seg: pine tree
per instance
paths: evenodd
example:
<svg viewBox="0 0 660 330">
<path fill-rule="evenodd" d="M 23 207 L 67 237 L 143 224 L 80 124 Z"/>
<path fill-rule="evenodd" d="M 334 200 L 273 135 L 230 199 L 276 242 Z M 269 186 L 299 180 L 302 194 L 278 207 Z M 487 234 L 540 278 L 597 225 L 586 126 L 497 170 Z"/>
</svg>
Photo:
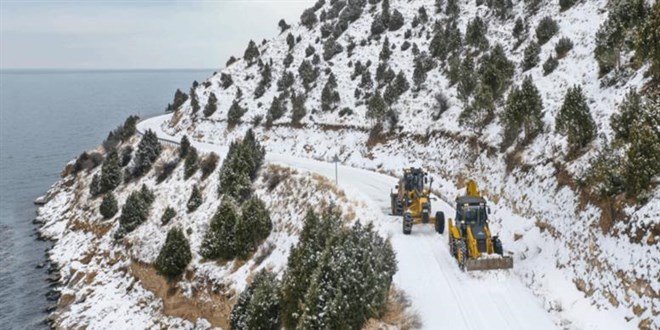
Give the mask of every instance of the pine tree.
<svg viewBox="0 0 660 330">
<path fill-rule="evenodd" d="M 386 62 L 390 59 L 391 53 L 390 45 L 388 36 L 387 38 L 386 36 L 383 42 L 379 58 L 382 62 Z"/>
<path fill-rule="evenodd" d="M 168 206 L 163 213 L 161 217 L 161 223 L 162 225 L 166 225 L 176 216 L 176 212 L 172 207 Z"/>
<path fill-rule="evenodd" d="M 477 16 L 469 22 L 466 29 L 465 38 L 466 43 L 482 51 L 488 49 L 489 43 L 487 37 L 486 38 L 487 28 L 486 23 L 478 16 Z"/>
<path fill-rule="evenodd" d="M 336 89 L 337 87 L 337 82 L 335 77 L 333 73 L 330 73 L 327 81 L 322 91 L 321 98 L 321 109 L 324 111 L 334 111 L 336 108 L 340 100 L 340 96 Z"/>
<path fill-rule="evenodd" d="M 280 323 L 280 310 L 279 283 L 274 274 L 266 270 L 262 270 L 256 274 L 252 283 L 240 294 L 237 302 L 233 308 L 230 317 L 230 328 L 236 330 L 277 330 L 281 328 Z"/>
<path fill-rule="evenodd" d="M 381 123 L 385 118 L 388 112 L 388 105 L 382 97 L 379 90 L 375 92 L 369 100 L 366 115 L 366 117 L 370 119 L 374 119 L 377 123 Z"/>
<path fill-rule="evenodd" d="M 435 62 L 426 52 L 422 52 L 422 53 L 415 57 L 414 61 L 413 82 L 418 90 L 421 88 L 422 84 L 426 81 L 427 73 L 435 67 Z"/>
<path fill-rule="evenodd" d="M 118 156 L 116 151 L 111 151 L 107 156 L 103 163 L 100 180 L 100 189 L 99 193 L 103 193 L 113 191 L 121 182 L 121 170 L 119 166 L 119 161 Z"/>
<path fill-rule="evenodd" d="M 240 123 L 242 118 L 246 111 L 246 109 L 242 108 L 239 103 L 238 100 L 235 99 L 232 104 L 232 105 L 229 109 L 227 115 L 227 121 L 228 129 L 230 129 L 234 127 Z"/>
<path fill-rule="evenodd" d="M 546 61 L 543 65 L 544 75 L 547 75 L 551 73 L 557 68 L 558 64 L 558 60 L 551 55 L 550 55 Z"/>
<path fill-rule="evenodd" d="M 286 38 L 286 41 L 289 48 L 289 51 L 292 51 L 295 46 L 295 40 L 294 36 L 290 33 L 289 33 Z"/>
<path fill-rule="evenodd" d="M 234 258 L 236 252 L 234 247 L 235 243 L 235 227 L 238 217 L 234 200 L 226 196 L 222 201 L 216 212 L 210 222 L 208 230 L 205 235 L 201 244 L 200 253 L 205 259 L 216 259 L 229 260 Z"/>
<path fill-rule="evenodd" d="M 301 80 L 304 87 L 307 91 L 311 89 L 312 85 L 316 80 L 318 76 L 318 69 L 314 68 L 310 62 L 306 60 L 303 60 L 298 70 L 299 75 Z"/>
<path fill-rule="evenodd" d="M 187 135 L 184 135 L 181 139 L 179 145 L 179 157 L 181 158 L 185 158 L 191 147 L 191 145 Z"/>
<path fill-rule="evenodd" d="M 174 98 L 172 104 L 168 104 L 166 111 L 169 112 L 178 110 L 188 98 L 188 95 L 184 93 L 179 89 L 177 89 L 175 93 Z"/>
<path fill-rule="evenodd" d="M 459 124 L 463 125 L 476 131 L 479 131 L 491 122 L 494 116 L 495 107 L 493 94 L 489 86 L 484 85 L 483 83 L 479 83 L 476 88 L 473 101 L 459 114 Z"/>
<path fill-rule="evenodd" d="M 559 27 L 556 21 L 550 17 L 546 15 L 540 22 L 536 29 L 536 35 L 539 45 L 544 45 L 548 41 L 559 31 Z"/>
<path fill-rule="evenodd" d="M 624 176 L 626 184 L 626 191 L 628 195 L 633 197 L 644 196 L 649 190 L 652 180 L 660 174 L 660 108 L 657 104 L 653 104 L 648 100 L 643 106 L 643 114 L 633 122 L 630 128 L 630 146 L 627 152 L 627 159 L 624 171 Z"/>
<path fill-rule="evenodd" d="M 275 121 L 282 117 L 286 113 L 286 108 L 283 103 L 283 99 L 286 95 L 285 93 L 281 93 L 279 97 L 273 97 L 273 100 L 269 108 L 267 116 L 267 126 L 269 126 Z"/>
<path fill-rule="evenodd" d="M 460 13 L 460 8 L 459 1 L 457 0 L 447 0 L 446 3 L 445 14 L 451 19 L 456 19 Z"/>
<path fill-rule="evenodd" d="M 91 196 L 94 197 L 100 194 L 101 193 L 100 176 L 96 173 L 92 178 L 92 179 L 89 186 L 89 191 Z"/>
<path fill-rule="evenodd" d="M 189 242 L 180 228 L 173 228 L 168 231 L 166 240 L 160 251 L 155 263 L 156 268 L 160 274 L 164 275 L 170 279 L 174 279 L 182 274 L 192 259 L 192 255 Z"/>
<path fill-rule="evenodd" d="M 133 173 L 134 177 L 140 177 L 149 171 L 161 152 L 161 146 L 157 136 L 153 131 L 147 130 L 144 134 L 139 144 L 135 157 Z"/>
<path fill-rule="evenodd" d="M 465 102 L 467 102 L 469 98 L 472 94 L 477 85 L 478 80 L 475 71 L 475 66 L 472 57 L 468 55 L 463 60 L 460 67 L 460 74 L 459 76 L 457 90 L 459 98 Z"/>
<path fill-rule="evenodd" d="M 233 80 L 231 74 L 221 73 L 220 80 L 220 85 L 223 89 L 227 89 L 228 88 L 233 84 Z"/>
<path fill-rule="evenodd" d="M 264 202 L 257 197 L 252 197 L 243 204 L 241 213 L 243 219 L 248 219 L 246 222 L 253 224 L 255 232 L 255 238 L 257 242 L 265 240 L 271 233 L 273 226 L 269 211 L 268 211 Z"/>
<path fill-rule="evenodd" d="M 648 16 L 640 26 L 635 39 L 636 52 L 640 55 L 641 59 L 648 59 L 651 63 L 651 72 L 654 76 L 656 80 L 660 79 L 660 43 L 657 41 L 660 40 L 660 2 L 656 1 L 649 10 Z M 643 0 L 641 6 L 645 6 Z"/>
<path fill-rule="evenodd" d="M 409 90 L 410 86 L 403 71 L 400 71 L 397 75 L 393 83 L 388 86 L 385 91 L 384 96 L 385 101 L 390 105 L 396 101 L 404 93 Z"/>
<path fill-rule="evenodd" d="M 201 162 L 201 168 L 202 174 L 201 179 L 204 180 L 217 168 L 217 165 L 219 160 L 219 156 L 212 152 Z"/>
<path fill-rule="evenodd" d="M 203 201 L 201 193 L 199 189 L 198 185 L 193 185 L 192 191 L 189 199 L 186 205 L 188 210 L 188 212 L 193 212 L 201 205 Z"/>
<path fill-rule="evenodd" d="M 281 31 L 280 33 L 282 33 L 289 29 L 291 26 L 289 24 L 288 25 L 284 19 L 281 19 L 278 23 L 278 27 L 279 27 Z"/>
<path fill-rule="evenodd" d="M 283 61 L 285 68 L 289 68 L 292 63 L 293 63 L 294 59 L 293 55 L 290 53 L 288 53 L 285 57 Z"/>
<path fill-rule="evenodd" d="M 540 59 L 539 57 L 541 50 L 540 46 L 536 42 L 532 41 L 526 48 L 524 51 L 522 66 L 523 72 L 533 68 L 539 63 Z"/>
<path fill-rule="evenodd" d="M 113 217 L 118 211 L 118 204 L 112 192 L 107 192 L 104 197 L 102 202 L 100 206 L 100 213 L 104 219 L 109 219 Z"/>
<path fill-rule="evenodd" d="M 388 27 L 390 31 L 396 31 L 400 29 L 404 24 L 404 18 L 402 14 L 402 13 L 395 9 L 392 13 L 388 22 Z"/>
<path fill-rule="evenodd" d="M 499 100 L 509 85 L 510 80 L 513 76 L 515 66 L 506 56 L 503 48 L 499 43 L 490 52 L 490 53 L 481 57 L 479 68 L 480 81 L 489 88 L 493 98 L 493 100 Z"/>
<path fill-rule="evenodd" d="M 574 5 L 576 1 L 577 0 L 559 0 L 560 10 L 562 12 L 568 9 Z"/>
<path fill-rule="evenodd" d="M 301 16 L 301 24 L 311 30 L 318 21 L 317 17 L 313 8 L 309 8 L 304 11 Z"/>
<path fill-rule="evenodd" d="M 576 85 L 568 90 L 564 98 L 564 102 L 556 118 L 555 127 L 560 134 L 566 134 L 568 138 L 568 142 L 571 153 L 576 152 L 585 147 L 595 138 L 596 132 L 596 128 L 585 98 L 583 94 L 581 86 Z"/>
<path fill-rule="evenodd" d="M 280 93 L 281 92 L 293 86 L 294 82 L 295 82 L 295 78 L 293 73 L 287 70 L 286 69 L 279 80 L 278 79 L 277 85 L 277 89 Z"/>
<path fill-rule="evenodd" d="M 192 113 L 195 114 L 200 111 L 200 106 L 197 94 L 195 91 L 195 90 L 194 86 L 190 91 L 190 104 L 192 109 Z"/>
<path fill-rule="evenodd" d="M 542 118 L 543 106 L 542 100 L 538 90 L 534 84 L 531 76 L 526 76 L 521 87 L 515 87 L 509 95 L 501 120 L 504 126 L 503 148 L 511 145 L 519 135 L 520 130 L 524 130 L 525 140 L 529 141 L 540 132 L 543 126 Z"/>
<path fill-rule="evenodd" d="M 361 77 L 361 81 L 360 82 L 359 87 L 367 91 L 371 90 L 374 86 L 373 80 L 371 74 L 370 70 L 366 70 L 362 73 Z M 339 95 L 337 92 L 337 102 L 339 102 Z"/>
<path fill-rule="evenodd" d="M 196 173 L 199 167 L 198 162 L 198 155 L 197 151 L 195 147 L 190 147 L 190 149 L 187 154 L 185 159 L 184 166 L 184 179 L 188 179 Z"/>
<path fill-rule="evenodd" d="M 292 124 L 300 124 L 300 122 L 307 112 L 305 105 L 306 97 L 304 93 L 296 94 L 294 91 L 291 95 L 292 112 L 291 119 Z"/>
<path fill-rule="evenodd" d="M 526 32 L 527 29 L 524 22 L 523 22 L 522 18 L 518 17 L 514 23 L 514 27 L 512 31 L 512 36 L 520 42 L 524 39 Z"/>
<path fill-rule="evenodd" d="M 565 57 L 568 52 L 573 48 L 573 44 L 571 40 L 566 37 L 562 37 L 557 43 L 555 47 L 556 54 L 558 59 Z"/>
<path fill-rule="evenodd" d="M 134 190 L 128 197 L 125 204 L 122 208 L 122 212 L 119 218 L 120 228 L 125 232 L 131 232 L 141 224 L 147 220 L 149 212 L 149 203 L 146 202 L 140 192 Z"/>
<path fill-rule="evenodd" d="M 203 114 L 207 117 L 211 116 L 217 109 L 217 98 L 215 94 L 216 93 L 211 92 L 208 99 L 207 103 L 204 109 Z"/>
<path fill-rule="evenodd" d="M 248 64 L 248 66 L 250 66 L 255 63 L 254 62 L 260 55 L 260 53 L 254 41 L 250 39 L 248 46 L 245 51 L 244 54 L 243 58 Z"/>
<path fill-rule="evenodd" d="M 343 50 L 343 46 L 332 37 L 329 37 L 325 42 L 323 46 L 323 58 L 326 62 L 327 61 L 331 60 L 335 55 L 341 53 Z"/>
<path fill-rule="evenodd" d="M 293 247 L 289 255 L 287 263 L 287 267 L 282 279 L 281 302 L 282 306 L 281 313 L 283 327 L 291 329 L 296 328 L 299 318 L 303 311 L 300 308 L 304 300 L 306 292 L 312 281 L 311 276 L 317 267 L 322 251 L 325 249 L 326 243 L 334 234 L 340 226 L 340 222 L 337 216 L 331 215 L 325 215 L 322 220 L 311 210 L 306 213 L 303 227 L 297 245 Z"/>
<path fill-rule="evenodd" d="M 624 100 L 618 107 L 619 112 L 612 115 L 610 122 L 611 127 L 614 132 L 615 139 L 621 140 L 626 142 L 630 142 L 630 132 L 635 121 L 642 116 L 642 100 L 639 94 L 634 89 L 630 89 Z"/>
</svg>

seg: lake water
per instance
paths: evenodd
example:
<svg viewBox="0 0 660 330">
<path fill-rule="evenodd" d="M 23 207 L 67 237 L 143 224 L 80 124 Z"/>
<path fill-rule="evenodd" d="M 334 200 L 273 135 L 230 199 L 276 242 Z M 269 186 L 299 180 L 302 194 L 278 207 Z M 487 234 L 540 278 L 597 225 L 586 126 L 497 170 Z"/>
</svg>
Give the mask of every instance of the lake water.
<svg viewBox="0 0 660 330">
<path fill-rule="evenodd" d="M 35 266 L 45 263 L 45 251 L 50 243 L 35 241 L 36 225 L 32 224 L 36 209 L 32 203 L 35 198 L 41 195 L 57 180 L 65 164 L 83 151 L 98 146 L 111 130 L 123 122 L 128 115 L 136 114 L 145 117 L 163 113 L 167 103 L 172 101 L 174 91 L 178 88 L 187 93 L 193 80 L 201 81 L 211 74 L 212 70 L 151 70 L 147 71 L 0 71 L 0 329 L 47 329 L 43 321 L 47 315 L 44 311 L 50 303 L 46 298 L 49 288 L 46 271 Z"/>
</svg>

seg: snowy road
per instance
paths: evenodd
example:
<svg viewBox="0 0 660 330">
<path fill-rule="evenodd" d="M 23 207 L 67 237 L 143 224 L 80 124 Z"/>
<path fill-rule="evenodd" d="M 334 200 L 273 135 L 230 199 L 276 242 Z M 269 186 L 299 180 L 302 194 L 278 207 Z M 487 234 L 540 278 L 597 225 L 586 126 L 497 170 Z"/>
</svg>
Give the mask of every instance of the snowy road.
<svg viewBox="0 0 660 330">
<path fill-rule="evenodd" d="M 516 329 L 533 330 L 557 329 L 552 316 L 544 310 L 539 299 L 535 297 L 511 271 L 499 271 L 468 273 L 461 272 L 448 252 L 447 237 L 436 233 L 431 225 L 415 225 L 410 236 L 403 235 L 400 218 L 389 215 L 389 192 L 398 180 L 389 176 L 366 170 L 339 165 L 339 187 L 344 190 L 348 198 L 363 202 L 377 214 L 373 217 L 381 233 L 390 237 L 397 256 L 399 269 L 394 278 L 395 284 L 410 296 L 414 309 L 421 317 L 424 329 Z M 335 164 L 285 155 L 268 153 L 266 157 L 267 162 L 285 165 L 301 170 L 318 173 L 334 180 Z M 161 138 L 179 140 L 180 136 L 172 137 L 161 130 L 160 124 L 171 115 L 163 115 L 139 122 L 138 131 L 152 129 Z M 213 151 L 223 156 L 228 147 L 203 143 L 192 142 L 201 151 Z M 440 210 L 451 217 L 454 212 L 451 206 L 438 198 L 433 204 L 433 212 Z"/>
</svg>

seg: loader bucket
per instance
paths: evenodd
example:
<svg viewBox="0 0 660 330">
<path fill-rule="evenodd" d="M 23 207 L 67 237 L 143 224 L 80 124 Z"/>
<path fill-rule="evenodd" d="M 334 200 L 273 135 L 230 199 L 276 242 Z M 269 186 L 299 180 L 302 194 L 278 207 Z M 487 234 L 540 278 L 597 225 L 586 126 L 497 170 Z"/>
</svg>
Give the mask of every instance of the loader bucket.
<svg viewBox="0 0 660 330">
<path fill-rule="evenodd" d="M 468 271 L 484 270 L 505 269 L 509 269 L 513 268 L 513 259 L 509 256 L 505 256 L 500 258 L 493 258 L 473 259 L 469 259 L 465 261 L 465 270 Z"/>
</svg>

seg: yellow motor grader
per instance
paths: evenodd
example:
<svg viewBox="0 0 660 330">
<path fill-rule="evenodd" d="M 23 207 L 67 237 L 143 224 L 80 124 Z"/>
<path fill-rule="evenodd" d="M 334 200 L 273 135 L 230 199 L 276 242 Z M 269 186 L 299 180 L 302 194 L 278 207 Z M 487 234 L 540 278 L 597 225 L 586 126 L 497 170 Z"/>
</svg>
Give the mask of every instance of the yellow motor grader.
<svg viewBox="0 0 660 330">
<path fill-rule="evenodd" d="M 485 199 L 479 194 L 475 181 L 469 180 L 466 189 L 466 195 L 458 197 L 456 201 L 456 220 L 448 219 L 448 233 L 450 253 L 457 261 L 460 268 L 467 271 L 478 270 L 507 269 L 513 268 L 513 260 L 509 255 L 504 257 L 502 243 L 498 236 L 493 236 L 490 231 L 488 217 L 490 210 Z"/>
<path fill-rule="evenodd" d="M 434 222 L 436 231 L 441 234 L 444 232 L 444 214 L 441 212 L 437 212 L 435 217 L 431 217 L 431 199 L 430 195 L 432 182 L 432 177 L 429 183 L 428 174 L 420 168 L 406 168 L 404 174 L 394 191 L 390 193 L 391 205 L 391 213 L 394 215 L 402 216 L 403 233 L 407 235 L 411 233 L 413 224 Z"/>
</svg>

